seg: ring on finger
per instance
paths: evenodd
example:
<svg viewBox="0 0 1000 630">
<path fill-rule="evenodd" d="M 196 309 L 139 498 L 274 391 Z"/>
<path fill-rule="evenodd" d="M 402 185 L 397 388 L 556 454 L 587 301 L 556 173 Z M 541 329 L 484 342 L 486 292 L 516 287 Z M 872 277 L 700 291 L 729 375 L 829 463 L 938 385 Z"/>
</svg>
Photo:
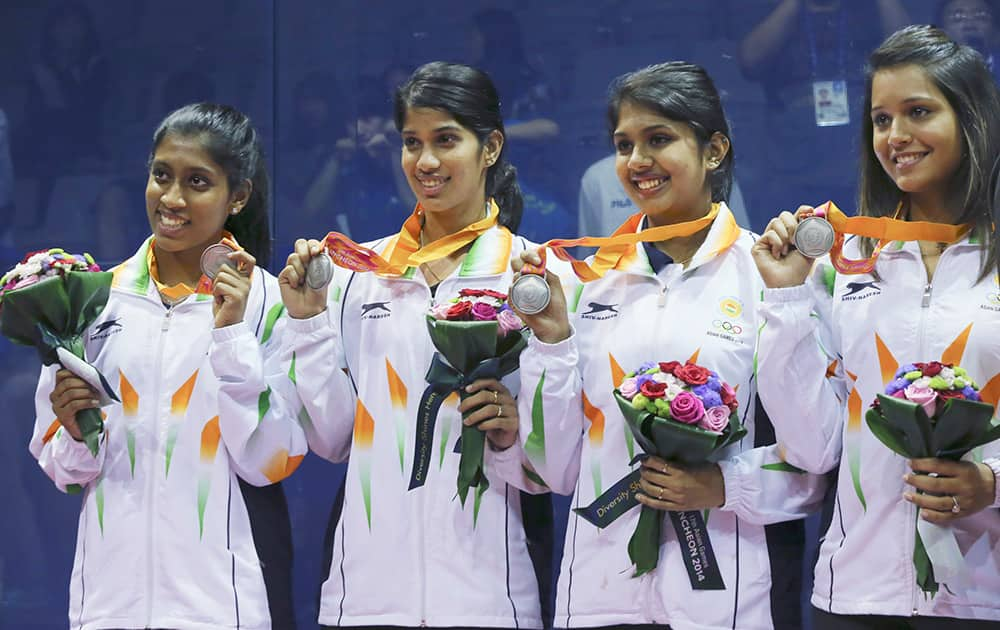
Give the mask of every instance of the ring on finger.
<svg viewBox="0 0 1000 630">
<path fill-rule="evenodd" d="M 500 417 L 502 414 L 502 405 L 498 404 L 497 405 L 497 413 L 496 417 Z"/>
<path fill-rule="evenodd" d="M 953 504 L 951 508 L 951 512 L 955 514 L 960 514 L 961 508 L 957 499 L 956 495 L 951 495 L 951 499 Z"/>
<path fill-rule="evenodd" d="M 660 487 L 657 495 L 659 500 L 663 500 L 664 488 L 662 487 Z"/>
<path fill-rule="evenodd" d="M 498 398 L 499 399 L 498 391 L 492 389 L 492 393 L 494 397 L 494 404 L 499 404 Z"/>
</svg>

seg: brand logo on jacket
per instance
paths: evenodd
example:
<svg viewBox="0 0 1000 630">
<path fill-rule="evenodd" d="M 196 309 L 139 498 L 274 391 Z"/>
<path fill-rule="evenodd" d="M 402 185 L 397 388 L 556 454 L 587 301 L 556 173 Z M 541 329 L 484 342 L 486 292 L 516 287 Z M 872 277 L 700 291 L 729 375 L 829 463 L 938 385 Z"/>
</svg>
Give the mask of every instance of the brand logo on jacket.
<svg viewBox="0 0 1000 630">
<path fill-rule="evenodd" d="M 585 319 L 602 320 L 610 319 L 618 317 L 621 313 L 617 310 L 618 304 L 603 304 L 595 302 L 591 302 L 587 305 L 590 310 L 581 314 L 581 318 Z"/>
<path fill-rule="evenodd" d="M 845 289 L 842 295 L 842 301 L 854 301 L 867 299 L 880 294 L 881 290 L 876 281 L 869 281 L 867 282 L 851 282 L 846 284 Z"/>
<path fill-rule="evenodd" d="M 123 327 L 120 322 L 120 318 L 114 318 L 101 323 L 96 328 L 90 336 L 91 341 L 107 338 L 122 331 Z"/>
<path fill-rule="evenodd" d="M 611 208 L 623 208 L 632 207 L 633 205 L 632 201 L 627 198 L 623 198 L 619 199 L 613 199 L 611 202 Z"/>
<path fill-rule="evenodd" d="M 361 320 L 370 319 L 380 319 L 387 318 L 391 315 L 391 311 L 389 307 L 390 301 L 386 301 L 382 302 L 375 302 L 362 304 L 361 309 Z"/>
</svg>

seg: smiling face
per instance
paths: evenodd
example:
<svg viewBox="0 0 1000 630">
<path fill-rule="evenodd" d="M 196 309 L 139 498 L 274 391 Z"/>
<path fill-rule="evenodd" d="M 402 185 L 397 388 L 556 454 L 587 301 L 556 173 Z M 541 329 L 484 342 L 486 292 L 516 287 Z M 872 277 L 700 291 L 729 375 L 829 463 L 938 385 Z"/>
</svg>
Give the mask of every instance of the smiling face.
<svg viewBox="0 0 1000 630">
<path fill-rule="evenodd" d="M 481 144 L 474 133 L 460 124 L 452 115 L 441 110 L 426 108 L 410 108 L 407 112 L 401 133 L 402 139 L 401 165 L 410 186 L 424 210 L 429 213 L 456 212 L 463 214 L 480 214 L 485 205 L 486 169 L 496 160 L 502 145 L 502 137 L 497 131 Z"/>
<path fill-rule="evenodd" d="M 156 241 L 156 251 L 179 255 L 199 255 L 209 245 L 219 241 L 227 217 L 234 208 L 241 211 L 249 195 L 249 182 L 231 192 L 224 170 L 205 151 L 199 138 L 179 136 L 169 134 L 162 139 L 152 158 L 146 190 L 147 215 Z"/>
<path fill-rule="evenodd" d="M 686 123 L 667 118 L 649 108 L 627 100 L 620 105 L 617 125 L 613 135 L 616 152 L 616 172 L 628 195 L 655 226 L 697 219 L 705 214 L 711 202 L 710 172 L 718 167 L 728 150 L 728 139 L 717 133 L 707 147 L 702 146 L 691 127 Z"/>
<path fill-rule="evenodd" d="M 955 111 L 924 69 L 914 64 L 881 69 L 873 76 L 871 118 L 873 125 L 873 150 L 882 167 L 900 190 L 915 197 L 925 197 L 940 205 L 946 197 L 951 178 L 958 169 L 962 159 L 963 149 L 960 126 Z"/>
</svg>

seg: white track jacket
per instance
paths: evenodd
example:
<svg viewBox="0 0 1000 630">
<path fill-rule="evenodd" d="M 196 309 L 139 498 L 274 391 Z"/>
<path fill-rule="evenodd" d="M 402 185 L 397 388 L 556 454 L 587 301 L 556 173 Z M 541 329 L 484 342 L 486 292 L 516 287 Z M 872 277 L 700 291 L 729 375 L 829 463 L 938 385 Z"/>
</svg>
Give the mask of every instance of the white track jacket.
<svg viewBox="0 0 1000 630">
<path fill-rule="evenodd" d="M 54 386 L 55 367 L 43 368 L 36 395 L 36 425 L 29 449 L 62 492 L 83 492 L 76 552 L 70 584 L 69 618 L 72 629 L 128 628 L 271 629 L 265 573 L 250 528 L 255 516 L 249 512 L 237 477 L 259 487 L 278 482 L 293 471 L 308 449 L 304 434 L 293 418 L 274 413 L 260 366 L 271 351 L 282 309 L 276 280 L 263 269 L 255 268 L 245 322 L 214 331 L 211 295 L 196 294 L 167 310 L 148 272 L 149 239 L 133 257 L 113 270 L 114 282 L 106 308 L 85 334 L 86 355 L 115 388 L 122 403 L 106 407 L 106 433 L 97 458 L 65 432 L 54 418 L 48 397 Z M 283 499 L 261 518 L 288 521 Z"/>
<path fill-rule="evenodd" d="M 413 268 L 399 278 L 336 268 L 327 310 L 311 319 L 289 320 L 290 335 L 283 338 L 285 361 L 294 380 L 303 411 L 301 416 L 312 451 L 333 462 L 349 460 L 343 509 L 334 533 L 332 562 L 322 590 L 319 622 L 328 625 L 472 626 L 538 628 L 542 626 L 538 587 L 527 547 L 518 488 L 543 492 L 521 473 L 522 459 L 519 445 L 498 453 L 486 448 L 484 467 L 491 486 L 483 496 L 477 522 L 474 526 L 474 489 L 463 508 L 455 494 L 459 454 L 453 451 L 462 426 L 455 393 L 441 407 L 430 444 L 433 455 L 425 486 L 408 490 L 413 461 L 417 411 L 426 383 L 424 378 L 435 351 L 424 318 L 433 301 L 454 298 L 463 287 L 507 291 L 512 278 L 508 260 L 526 247 L 526 241 L 495 225 L 477 238 L 459 268 L 439 284 L 434 298 L 421 273 Z M 384 239 L 367 245 L 381 253 L 391 239 Z M 496 471 L 505 466 L 513 469 L 506 484 Z M 517 394 L 516 372 L 504 382 Z"/>
<path fill-rule="evenodd" d="M 899 366 L 915 362 L 943 361 L 963 366 L 982 388 L 983 399 L 995 404 L 1000 386 L 1000 293 L 996 272 L 977 283 L 982 247 L 966 238 L 943 251 L 930 284 L 916 242 L 890 244 L 881 252 L 876 269 L 879 276 L 835 274 L 827 259 L 817 263 L 805 285 L 767 290 L 761 308 L 760 392 L 790 463 L 820 473 L 840 466 L 836 509 L 822 545 L 815 573 L 814 606 L 836 614 L 925 615 L 1000 620 L 1000 513 L 995 507 L 958 520 L 952 526 L 970 571 L 971 589 L 950 594 L 943 587 L 934 598 L 925 597 L 916 584 L 912 559 L 916 526 L 916 507 L 903 499 L 903 492 L 913 488 L 901 479 L 911 470 L 906 459 L 892 452 L 871 434 L 863 415 Z M 1000 455 L 1000 443 L 991 443 L 966 456 L 977 458 Z M 861 258 L 854 239 L 843 248 L 847 258 Z"/>
<path fill-rule="evenodd" d="M 775 447 L 754 448 L 756 306 L 762 285 L 749 252 L 754 236 L 738 227 L 727 207 L 723 206 L 688 268 L 672 263 L 655 273 L 641 244 L 600 280 L 581 285 L 572 275 L 565 281 L 574 334 L 562 343 L 548 345 L 532 339 L 521 360 L 520 437 L 524 442 L 533 434 L 544 437 L 544 457 L 528 454 L 533 467 L 555 493 L 574 494 L 573 507 L 584 507 L 636 467 L 629 462 L 639 450 L 611 394 L 624 375 L 646 361 L 693 361 L 715 371 L 738 392 L 740 418 L 750 433 L 728 449 L 719 464 L 725 477 L 725 506 L 707 513 L 708 529 L 726 589 L 693 591 L 681 559 L 682 549 L 669 519 L 663 517 L 658 568 L 636 579 L 626 549 L 641 510 L 634 508 L 602 530 L 571 512 L 559 580 L 555 616 L 555 627 L 581 627 L 626 624 L 669 624 L 674 630 L 719 629 L 761 630 L 771 628 L 770 569 L 764 525 L 803 517 L 821 504 L 824 485 L 817 476 L 763 469 L 764 465 L 781 463 Z M 531 420 L 540 403 L 543 422 Z"/>
</svg>

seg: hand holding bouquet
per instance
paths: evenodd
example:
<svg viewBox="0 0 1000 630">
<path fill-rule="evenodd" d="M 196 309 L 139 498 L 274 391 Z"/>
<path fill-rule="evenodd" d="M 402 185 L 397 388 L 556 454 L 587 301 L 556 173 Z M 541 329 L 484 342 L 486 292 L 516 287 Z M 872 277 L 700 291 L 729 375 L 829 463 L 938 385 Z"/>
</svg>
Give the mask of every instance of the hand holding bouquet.
<svg viewBox="0 0 1000 630">
<path fill-rule="evenodd" d="M 866 422 L 875 437 L 896 453 L 907 458 L 938 458 L 957 461 L 973 448 L 1000 438 L 1000 425 L 993 425 L 994 407 L 982 402 L 975 382 L 963 367 L 933 361 L 928 363 L 915 363 L 902 366 L 882 394 L 877 395 L 866 415 Z M 961 584 L 964 562 L 953 533 L 949 528 L 920 519 L 918 513 L 914 558 L 918 584 L 924 592 L 935 594 L 941 581 L 956 586 Z"/>
<path fill-rule="evenodd" d="M 113 390 L 101 374 L 85 360 L 83 333 L 93 323 L 107 303 L 113 274 L 101 271 L 89 254 L 71 255 L 58 248 L 27 254 L 23 261 L 0 278 L 0 333 L 16 343 L 35 347 L 45 365 L 60 364 L 81 378 L 97 391 L 101 405 L 118 400 Z M 75 416 L 84 441 L 96 457 L 103 425 L 99 409 L 80 410 Z"/>
<path fill-rule="evenodd" d="M 427 316 L 428 330 L 437 351 L 426 376 L 429 385 L 422 397 L 419 409 L 417 440 L 410 489 L 423 485 L 429 464 L 430 452 L 427 443 L 432 435 L 438 409 L 444 398 L 456 390 L 463 400 L 466 396 L 465 387 L 476 380 L 486 378 L 499 379 L 517 369 L 519 354 L 527 343 L 521 331 L 523 324 L 507 303 L 506 294 L 486 289 L 462 289 L 457 298 L 432 306 Z M 458 494 L 463 505 L 470 488 L 476 487 L 476 515 L 480 497 L 489 485 L 483 472 L 483 450 L 485 446 L 485 435 L 475 426 L 462 426 Z"/>
</svg>

